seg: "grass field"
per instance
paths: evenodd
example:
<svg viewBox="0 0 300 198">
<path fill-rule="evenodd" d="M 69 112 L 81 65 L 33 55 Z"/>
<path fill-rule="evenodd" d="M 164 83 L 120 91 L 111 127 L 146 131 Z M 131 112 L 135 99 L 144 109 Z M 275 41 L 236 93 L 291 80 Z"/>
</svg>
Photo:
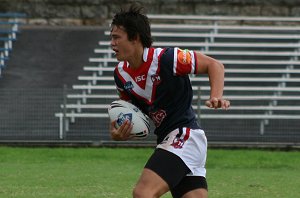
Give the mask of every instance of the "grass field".
<svg viewBox="0 0 300 198">
<path fill-rule="evenodd" d="M 94 197 L 103 198 L 122 198 L 131 197 L 131 191 L 147 159 L 152 152 L 151 148 L 141 149 L 128 149 L 124 148 L 120 149 L 100 148 L 14 148 L 0 147 L 0 198 L 9 198 L 13 197 L 20 198 L 90 198 Z M 259 150 L 221 150 L 211 149 L 208 151 L 207 170 L 208 172 L 207 177 L 209 185 L 209 198 L 295 198 L 300 197 L 300 152 L 267 151 Z M 169 198 L 171 194 L 167 194 L 163 198 Z"/>
</svg>

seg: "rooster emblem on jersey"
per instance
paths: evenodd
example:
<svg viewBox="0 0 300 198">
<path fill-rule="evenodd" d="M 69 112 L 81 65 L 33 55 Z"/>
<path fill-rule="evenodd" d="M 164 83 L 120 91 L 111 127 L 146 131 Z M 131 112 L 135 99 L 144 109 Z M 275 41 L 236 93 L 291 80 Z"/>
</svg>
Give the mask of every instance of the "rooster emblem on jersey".
<svg viewBox="0 0 300 198">
<path fill-rule="evenodd" d="M 185 140 L 180 138 L 181 137 L 175 137 L 172 144 L 170 145 L 172 146 L 176 149 L 181 149 L 183 146 L 185 142 Z"/>
</svg>

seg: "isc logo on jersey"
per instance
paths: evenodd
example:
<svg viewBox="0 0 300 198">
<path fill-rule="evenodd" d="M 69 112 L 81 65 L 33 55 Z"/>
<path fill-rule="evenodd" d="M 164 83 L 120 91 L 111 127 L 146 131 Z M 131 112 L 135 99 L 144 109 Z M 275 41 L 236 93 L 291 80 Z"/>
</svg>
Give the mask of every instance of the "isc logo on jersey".
<svg viewBox="0 0 300 198">
<path fill-rule="evenodd" d="M 146 80 L 146 75 L 139 75 L 141 76 L 136 76 L 135 78 L 135 82 L 140 82 Z"/>
<path fill-rule="evenodd" d="M 178 49 L 177 60 L 181 65 L 190 65 L 191 63 L 191 56 L 190 52 L 186 49 L 187 50 Z"/>
</svg>

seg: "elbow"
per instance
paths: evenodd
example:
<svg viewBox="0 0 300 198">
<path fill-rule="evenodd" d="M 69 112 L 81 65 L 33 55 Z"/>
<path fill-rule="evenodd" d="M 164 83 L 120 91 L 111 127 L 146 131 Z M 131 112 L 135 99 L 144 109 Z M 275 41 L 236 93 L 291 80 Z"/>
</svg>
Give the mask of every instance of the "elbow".
<svg viewBox="0 0 300 198">
<path fill-rule="evenodd" d="M 211 57 L 203 55 L 200 52 L 199 55 L 198 60 L 202 60 L 203 61 L 199 61 L 198 67 L 197 69 L 197 73 L 201 74 L 205 73 L 209 73 L 208 74 L 212 72 L 214 73 L 217 72 L 223 72 L 224 74 L 224 67 L 223 63 L 218 60 L 215 59 Z"/>
<path fill-rule="evenodd" d="M 218 66 L 219 70 L 223 71 L 224 72 L 225 71 L 225 67 L 224 64 L 217 60 L 215 62 L 217 68 Z"/>
<path fill-rule="evenodd" d="M 222 72 L 224 76 L 225 71 L 225 67 L 223 63 L 217 60 L 214 60 L 211 64 L 209 68 L 208 66 L 208 71 L 209 69 L 208 73 L 210 73 L 210 72 L 222 74 Z"/>
</svg>

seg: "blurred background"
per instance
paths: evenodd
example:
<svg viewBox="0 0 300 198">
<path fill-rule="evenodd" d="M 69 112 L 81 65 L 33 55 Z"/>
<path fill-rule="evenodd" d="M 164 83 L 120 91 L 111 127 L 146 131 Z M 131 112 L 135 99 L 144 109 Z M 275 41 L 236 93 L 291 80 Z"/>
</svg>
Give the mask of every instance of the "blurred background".
<svg viewBox="0 0 300 198">
<path fill-rule="evenodd" d="M 108 123 L 107 106 L 117 98 L 112 77 L 113 67 L 117 64 L 109 45 L 109 26 L 111 18 L 122 6 L 130 5 L 131 1 L 103 0 L 28 0 L 24 1 L 10 0 L 0 0 L 0 143 L 11 145 L 83 145 L 98 146 L 107 145 L 146 146 L 155 144 L 155 137 L 152 133 L 147 139 L 141 141 L 119 142 L 111 141 L 108 131 Z M 175 46 L 200 51 L 223 62 L 226 68 L 225 97 L 231 100 L 232 108 L 227 111 L 211 110 L 205 109 L 203 101 L 209 97 L 209 87 L 207 76 L 191 76 L 194 92 L 193 106 L 207 135 L 209 145 L 215 147 L 250 147 L 299 148 L 300 142 L 300 59 L 300 2 L 296 0 L 271 0 L 267 1 L 249 0 L 179 0 L 138 1 L 146 7 L 152 26 L 155 47 L 171 47 Z"/>
</svg>

